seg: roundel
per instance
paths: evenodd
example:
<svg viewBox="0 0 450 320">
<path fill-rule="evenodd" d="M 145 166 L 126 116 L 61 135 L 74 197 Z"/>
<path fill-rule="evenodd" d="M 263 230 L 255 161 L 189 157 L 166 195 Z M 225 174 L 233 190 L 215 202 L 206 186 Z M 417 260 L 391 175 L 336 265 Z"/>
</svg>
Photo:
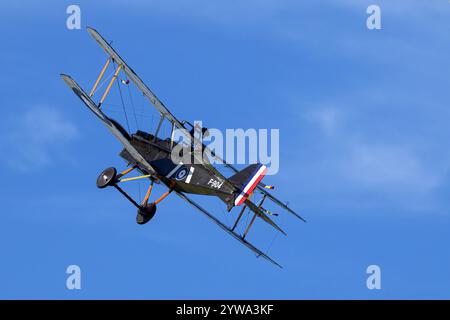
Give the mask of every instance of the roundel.
<svg viewBox="0 0 450 320">
<path fill-rule="evenodd" d="M 188 171 L 187 168 L 181 168 L 177 173 L 175 177 L 176 180 L 181 180 L 185 178 L 187 174 Z"/>
</svg>

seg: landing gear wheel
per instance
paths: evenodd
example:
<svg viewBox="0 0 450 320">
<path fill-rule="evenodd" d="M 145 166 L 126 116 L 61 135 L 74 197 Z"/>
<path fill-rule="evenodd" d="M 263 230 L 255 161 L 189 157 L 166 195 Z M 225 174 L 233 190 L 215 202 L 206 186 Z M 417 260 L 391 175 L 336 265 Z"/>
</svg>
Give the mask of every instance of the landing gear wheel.
<svg viewBox="0 0 450 320">
<path fill-rule="evenodd" d="M 138 211 L 136 218 L 136 222 L 141 225 L 145 224 L 146 223 L 152 219 L 156 212 L 156 204 L 154 203 L 149 203 L 139 208 Z"/>
<path fill-rule="evenodd" d="M 98 176 L 96 184 L 98 188 L 105 188 L 105 187 L 114 185 L 116 178 L 117 174 L 117 170 L 113 167 L 111 167 L 106 169 Z"/>
</svg>

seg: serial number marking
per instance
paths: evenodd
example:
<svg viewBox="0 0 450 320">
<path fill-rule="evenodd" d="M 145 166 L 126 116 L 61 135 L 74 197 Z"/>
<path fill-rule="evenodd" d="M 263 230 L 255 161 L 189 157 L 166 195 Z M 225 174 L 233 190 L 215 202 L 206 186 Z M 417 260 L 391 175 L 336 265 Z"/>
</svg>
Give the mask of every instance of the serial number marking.
<svg viewBox="0 0 450 320">
<path fill-rule="evenodd" d="M 221 181 L 211 178 L 208 182 L 207 184 L 213 188 L 220 189 L 222 186 L 224 182 L 225 181 Z"/>
</svg>

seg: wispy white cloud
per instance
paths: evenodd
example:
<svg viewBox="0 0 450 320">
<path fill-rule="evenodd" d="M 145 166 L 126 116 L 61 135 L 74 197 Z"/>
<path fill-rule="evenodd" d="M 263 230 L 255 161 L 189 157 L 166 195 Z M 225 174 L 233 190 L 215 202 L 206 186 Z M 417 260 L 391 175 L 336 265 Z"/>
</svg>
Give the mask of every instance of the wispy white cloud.
<svg viewBox="0 0 450 320">
<path fill-rule="evenodd" d="M 409 131 L 390 129 L 380 130 L 370 122 L 378 123 L 380 127 L 389 127 L 388 123 L 382 123 L 386 114 L 381 104 L 378 115 L 366 114 L 357 108 L 339 105 L 343 100 L 336 99 L 335 104 L 325 103 L 315 107 L 309 107 L 305 110 L 295 109 L 301 120 L 299 125 L 302 129 L 295 148 L 302 151 L 296 152 L 296 163 L 283 163 L 282 171 L 298 172 L 299 184 L 307 186 L 305 190 L 298 191 L 312 195 L 321 194 L 324 198 L 335 197 L 339 199 L 332 203 L 354 207 L 356 200 L 362 208 L 364 204 L 361 198 L 371 202 L 376 201 L 407 210 L 439 211 L 440 205 L 436 195 L 442 185 L 446 183 L 450 164 L 450 153 L 442 151 L 442 142 L 435 141 L 436 135 L 425 136 L 422 127 L 428 125 L 424 123 L 414 125 L 419 139 Z M 291 167 L 302 168 L 301 172 Z M 404 126 L 402 122 L 397 122 L 399 126 Z M 435 125 L 444 125 L 435 121 Z M 370 195 L 369 199 L 362 195 Z"/>
<path fill-rule="evenodd" d="M 308 111 L 305 115 L 305 119 L 309 121 L 313 124 L 318 125 L 321 130 L 324 134 L 328 136 L 332 136 L 336 131 L 338 122 L 336 109 L 324 107 L 326 108 L 315 109 Z"/>
<path fill-rule="evenodd" d="M 366 188 L 377 189 L 384 193 L 388 192 L 401 193 L 428 193 L 438 186 L 439 180 L 439 176 L 437 172 L 433 172 L 433 168 L 428 168 L 419 155 L 410 150 L 405 145 L 397 145 L 386 143 L 378 145 L 371 143 L 358 143 L 350 146 L 349 156 L 345 162 L 341 166 L 342 171 L 349 180 L 351 180 L 358 185 Z"/>
<path fill-rule="evenodd" d="M 36 106 L 22 113 L 10 116 L 0 135 L 0 148 L 2 155 L 2 164 L 22 172 L 28 172 L 52 164 L 54 161 L 67 159 L 65 153 L 67 144 L 75 139 L 79 136 L 79 132 L 76 126 L 64 117 L 60 110 L 46 106 Z"/>
<path fill-rule="evenodd" d="M 319 4 L 315 1 L 300 1 L 256 0 L 236 1 L 180 0 L 168 2 L 161 0 L 128 2 L 128 8 L 146 14 L 162 16 L 179 20 L 192 21 L 214 25 L 234 32 L 260 34 L 267 38 L 275 38 L 294 42 L 299 44 L 304 49 L 315 50 L 323 47 L 326 43 L 328 48 L 353 56 L 357 54 L 366 56 L 369 50 L 364 43 L 368 42 L 381 44 L 386 42 L 402 42 L 405 50 L 411 49 L 409 43 L 394 33 L 388 34 L 389 30 L 394 31 L 392 24 L 396 22 L 401 22 L 402 30 L 412 30 L 416 33 L 445 40 L 445 33 L 435 33 L 436 28 L 444 29 L 450 13 L 446 13 L 448 2 L 440 0 L 429 1 L 415 0 L 380 0 L 376 1 L 366 0 L 329 0 Z M 371 36 L 367 33 L 366 20 L 368 16 L 366 12 L 367 7 L 375 3 L 382 8 L 383 31 L 384 37 L 377 37 Z M 115 0 L 110 4 L 122 8 L 123 1 Z M 372 56 L 384 56 L 375 52 Z"/>
</svg>

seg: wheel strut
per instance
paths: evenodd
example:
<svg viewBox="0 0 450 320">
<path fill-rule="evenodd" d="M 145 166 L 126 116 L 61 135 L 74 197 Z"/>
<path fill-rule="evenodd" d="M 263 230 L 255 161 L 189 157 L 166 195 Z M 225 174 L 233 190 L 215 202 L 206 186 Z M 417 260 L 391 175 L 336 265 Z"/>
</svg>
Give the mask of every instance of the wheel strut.
<svg viewBox="0 0 450 320">
<path fill-rule="evenodd" d="M 118 185 L 120 178 L 132 171 L 137 167 L 134 166 L 118 174 L 117 175 L 117 170 L 113 167 L 108 168 L 102 171 L 102 172 L 97 179 L 97 187 L 102 189 L 112 185 L 116 189 L 129 201 L 138 209 L 137 213 L 136 222 L 139 224 L 144 224 L 153 218 L 156 212 L 156 204 L 163 200 L 170 192 L 167 192 L 162 196 L 154 203 L 147 203 L 155 180 L 151 177 L 151 183 L 143 200 L 142 204 L 138 204 L 135 200 Z M 144 177 L 149 177 L 147 176 L 141 176 Z M 134 178 L 129 178 L 130 180 Z"/>
<path fill-rule="evenodd" d="M 144 224 L 151 220 L 156 213 L 157 205 L 164 199 L 174 190 L 172 187 L 166 192 L 162 195 L 153 203 L 148 203 L 155 179 L 148 175 L 137 177 L 132 178 L 122 179 L 121 178 L 135 169 L 136 169 L 136 166 L 133 166 L 118 174 L 116 169 L 112 167 L 106 169 L 101 173 L 97 179 L 97 188 L 104 188 L 108 186 L 112 186 L 116 189 L 128 200 L 137 208 L 137 215 L 136 220 L 138 224 Z M 138 179 L 143 178 L 151 178 L 151 183 L 141 204 L 139 204 L 127 193 L 117 184 L 120 182 L 129 181 Z"/>
<path fill-rule="evenodd" d="M 136 218 L 136 222 L 141 225 L 146 223 L 150 220 L 152 219 L 156 212 L 156 204 L 154 203 L 148 203 L 148 200 L 150 196 L 153 187 L 154 181 L 153 179 L 152 179 L 149 187 L 143 200 L 142 204 L 138 208 L 138 210 Z"/>
<path fill-rule="evenodd" d="M 123 195 L 135 206 L 139 209 L 141 206 L 133 199 L 121 188 L 116 184 L 112 185 Z"/>
</svg>

